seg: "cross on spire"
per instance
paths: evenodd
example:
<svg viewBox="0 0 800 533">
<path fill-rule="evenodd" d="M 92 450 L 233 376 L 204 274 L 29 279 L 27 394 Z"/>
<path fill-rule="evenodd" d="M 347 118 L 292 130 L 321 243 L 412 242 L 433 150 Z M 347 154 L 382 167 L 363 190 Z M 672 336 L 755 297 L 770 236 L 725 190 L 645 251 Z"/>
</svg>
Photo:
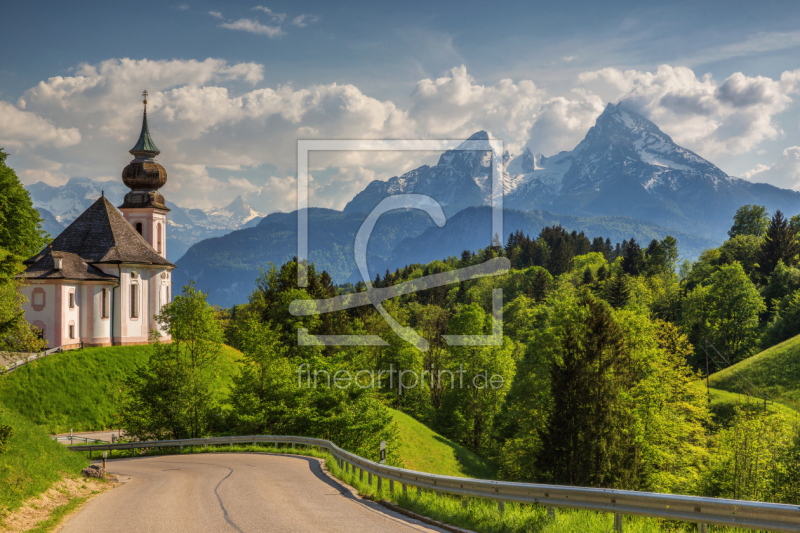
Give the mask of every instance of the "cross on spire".
<svg viewBox="0 0 800 533">
<path fill-rule="evenodd" d="M 142 94 L 144 98 L 143 105 L 144 103 L 144 111 L 146 115 L 146 109 L 148 92 L 145 89 Z"/>
</svg>

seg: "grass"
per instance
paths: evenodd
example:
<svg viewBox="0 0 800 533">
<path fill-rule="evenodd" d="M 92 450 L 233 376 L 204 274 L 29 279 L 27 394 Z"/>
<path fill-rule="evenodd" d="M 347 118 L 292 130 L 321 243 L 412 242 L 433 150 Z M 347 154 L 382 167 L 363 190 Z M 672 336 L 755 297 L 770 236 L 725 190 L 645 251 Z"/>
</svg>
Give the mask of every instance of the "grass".
<svg viewBox="0 0 800 533">
<path fill-rule="evenodd" d="M 745 393 L 758 399 L 761 395 L 752 385 L 767 393 L 768 397 L 776 402 L 789 406 L 796 411 L 800 409 L 800 336 L 796 336 L 732 366 L 711 375 L 710 380 L 711 387 L 725 391 L 736 393 Z"/>
<path fill-rule="evenodd" d="M 711 401 L 709 405 L 716 422 L 723 426 L 728 426 L 734 415 L 736 407 L 747 407 L 753 410 L 764 410 L 764 404 L 762 399 L 754 398 L 745 394 L 740 394 L 717 389 L 711 388 Z M 788 406 L 775 402 L 768 401 L 766 408 L 768 412 L 773 413 L 781 414 L 785 416 L 787 420 L 792 421 L 800 419 L 800 413 Z M 705 381 L 703 381 L 702 386 L 705 390 Z"/>
<path fill-rule="evenodd" d="M 439 521 L 481 533 L 602 533 L 614 532 L 612 514 L 566 509 L 557 510 L 555 520 L 549 519 L 546 508 L 538 505 L 506 503 L 505 510 L 501 512 L 496 501 L 476 498 L 465 498 L 426 491 L 418 491 L 410 485 L 404 494 L 399 483 L 394 483 L 394 492 L 389 492 L 390 484 L 385 479 L 379 492 L 375 476 L 370 484 L 365 473 L 363 481 L 357 472 L 342 470 L 331 455 L 320 450 L 258 445 L 204 446 L 186 447 L 181 451 L 177 448 L 167 448 L 162 451 L 151 450 L 141 455 L 169 455 L 199 453 L 286 453 L 317 457 L 325 460 L 328 471 L 338 479 L 357 489 L 361 496 L 376 501 L 383 499 L 394 503 L 404 508 Z M 628 533 L 695 533 L 698 525 L 642 517 L 625 516 L 624 531 Z M 710 526 L 709 531 L 715 533 L 743 533 L 751 530 Z M 128 451 L 120 454 L 129 456 Z"/>
<path fill-rule="evenodd" d="M 65 475 L 74 475 L 90 463 L 84 456 L 71 452 L 64 446 L 51 439 L 43 428 L 37 426 L 23 416 L 8 409 L 3 409 L 0 413 L 0 425 L 12 425 L 14 432 L 4 453 L 0 453 L 0 515 L 17 508 L 27 499 L 40 494 Z"/>
<path fill-rule="evenodd" d="M 497 466 L 490 462 L 476 455 L 465 448 L 441 436 L 409 415 L 396 410 L 390 409 L 394 419 L 400 430 L 400 441 L 399 452 L 405 468 L 417 471 L 451 476 L 487 479 L 495 479 L 497 472 Z"/>
<path fill-rule="evenodd" d="M 0 377 L 0 403 L 13 409 L 53 433 L 65 433 L 72 429 L 76 431 L 89 431 L 116 428 L 114 395 L 120 381 L 134 371 L 136 367 L 145 363 L 153 348 L 149 345 L 134 346 L 117 346 L 68 351 L 36 361 Z M 240 352 L 225 345 L 223 350 L 220 371 L 215 383 L 218 390 L 227 392 Z"/>
</svg>

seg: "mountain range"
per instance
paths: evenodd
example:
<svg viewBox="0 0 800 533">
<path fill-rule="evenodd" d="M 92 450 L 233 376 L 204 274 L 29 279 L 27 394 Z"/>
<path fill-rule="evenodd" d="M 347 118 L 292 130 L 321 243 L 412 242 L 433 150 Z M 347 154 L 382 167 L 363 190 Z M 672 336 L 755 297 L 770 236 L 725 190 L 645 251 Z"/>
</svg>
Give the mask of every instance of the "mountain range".
<svg viewBox="0 0 800 533">
<path fill-rule="evenodd" d="M 622 105 L 609 104 L 575 149 L 549 157 L 534 153 L 528 148 L 516 158 L 505 153 L 503 184 L 505 207 L 525 211 L 540 209 L 567 215 L 588 216 L 627 216 L 651 222 L 671 229 L 723 241 L 736 209 L 745 204 L 765 205 L 771 213 L 778 209 L 791 213 L 800 212 L 800 193 L 730 176 L 695 153 L 678 145 L 652 122 Z M 373 181 L 344 207 L 344 212 L 368 212 L 388 195 L 407 193 L 427 194 L 437 200 L 449 215 L 466 207 L 487 204 L 491 187 L 489 154 L 485 152 L 451 150 L 441 156 L 436 166 L 423 166 L 385 182 Z M 490 138 L 486 131 L 473 134 L 470 140 Z"/>
<path fill-rule="evenodd" d="M 182 208 L 171 202 L 166 202 L 168 209 L 167 258 L 174 263 L 194 244 L 205 239 L 224 235 L 238 229 L 255 226 L 263 216 L 245 203 L 243 197 L 239 196 L 224 208 L 196 209 Z M 52 186 L 43 182 L 39 182 L 26 187 L 30 194 L 34 205 L 44 220 L 43 228 L 54 238 L 97 199 L 102 193 L 115 205 L 121 205 L 124 196 L 129 190 L 121 181 L 113 180 L 99 182 L 86 178 L 74 177 L 62 186 Z"/>
</svg>

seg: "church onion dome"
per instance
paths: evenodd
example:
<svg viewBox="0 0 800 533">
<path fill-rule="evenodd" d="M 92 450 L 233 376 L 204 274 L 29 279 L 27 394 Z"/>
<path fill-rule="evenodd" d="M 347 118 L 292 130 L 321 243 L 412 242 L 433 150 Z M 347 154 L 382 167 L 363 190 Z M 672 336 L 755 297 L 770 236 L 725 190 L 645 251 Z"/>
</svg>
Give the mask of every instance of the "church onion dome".
<svg viewBox="0 0 800 533">
<path fill-rule="evenodd" d="M 124 203 L 121 207 L 127 208 L 146 207 L 156 207 L 162 209 L 167 209 L 162 195 L 156 191 L 167 183 L 167 173 L 163 166 L 153 158 L 160 153 L 150 135 L 146 113 L 147 95 L 145 90 L 144 112 L 141 132 L 137 144 L 129 151 L 135 158 L 122 171 L 122 182 L 132 190 L 125 197 Z"/>
</svg>

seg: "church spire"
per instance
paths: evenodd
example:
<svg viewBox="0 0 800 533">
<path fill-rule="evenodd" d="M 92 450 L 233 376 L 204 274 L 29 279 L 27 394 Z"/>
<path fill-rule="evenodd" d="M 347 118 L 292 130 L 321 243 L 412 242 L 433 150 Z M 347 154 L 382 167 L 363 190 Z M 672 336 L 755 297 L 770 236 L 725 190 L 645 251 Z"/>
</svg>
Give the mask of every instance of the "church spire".
<svg viewBox="0 0 800 533">
<path fill-rule="evenodd" d="M 136 144 L 129 152 L 137 158 L 152 158 L 160 154 L 160 152 L 154 143 L 150 135 L 147 120 L 146 106 L 147 104 L 147 92 L 146 90 L 142 92 L 144 99 L 144 112 L 141 132 L 138 140 Z"/>
</svg>

